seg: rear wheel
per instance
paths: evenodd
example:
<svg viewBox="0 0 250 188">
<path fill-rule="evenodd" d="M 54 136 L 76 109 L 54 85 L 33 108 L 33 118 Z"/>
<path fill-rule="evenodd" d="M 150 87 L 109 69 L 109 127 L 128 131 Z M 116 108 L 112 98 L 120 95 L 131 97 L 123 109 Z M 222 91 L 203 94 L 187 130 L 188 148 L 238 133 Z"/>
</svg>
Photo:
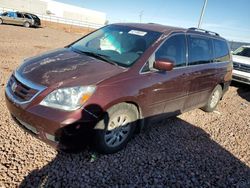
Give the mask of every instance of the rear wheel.
<svg viewBox="0 0 250 188">
<path fill-rule="evenodd" d="M 2 21 L 4 20 L 0 19 L 0 25 L 4 22 Z"/>
<path fill-rule="evenodd" d="M 97 124 L 95 128 L 94 145 L 97 151 L 101 153 L 113 153 L 118 151 L 125 147 L 128 142 L 131 138 L 135 130 L 137 122 L 136 122 L 138 118 L 138 113 L 137 109 L 134 105 L 126 103 L 121 103 L 110 108 L 104 118 Z"/>
<path fill-rule="evenodd" d="M 29 28 L 30 27 L 30 23 L 29 22 L 25 22 L 24 25 L 24 27 Z"/>
<path fill-rule="evenodd" d="M 212 92 L 210 96 L 206 105 L 207 106 L 205 106 L 201 109 L 207 112 L 211 112 L 214 111 L 218 104 L 222 96 L 222 87 L 219 85 L 217 85 Z"/>
</svg>

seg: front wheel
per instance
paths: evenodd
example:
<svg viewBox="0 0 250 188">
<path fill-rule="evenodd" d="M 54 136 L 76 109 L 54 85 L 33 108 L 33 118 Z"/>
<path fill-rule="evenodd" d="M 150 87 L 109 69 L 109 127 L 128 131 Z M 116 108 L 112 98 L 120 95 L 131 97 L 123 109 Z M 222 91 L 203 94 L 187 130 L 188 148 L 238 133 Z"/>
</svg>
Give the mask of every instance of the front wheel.
<svg viewBox="0 0 250 188">
<path fill-rule="evenodd" d="M 110 153 L 114 153 L 120 150 L 125 147 L 128 142 L 131 138 L 135 130 L 138 117 L 138 113 L 137 109 L 134 105 L 126 103 L 121 103 L 110 108 L 107 112 L 104 118 L 98 123 L 97 124 L 95 128 L 94 145 L 95 148 L 98 152 L 107 154 Z"/>
<path fill-rule="evenodd" d="M 207 104 L 201 109 L 204 110 L 206 112 L 210 112 L 214 111 L 217 106 L 219 102 L 222 97 L 222 87 L 219 85 L 217 85 L 212 92 L 209 98 Z"/>
<path fill-rule="evenodd" d="M 4 22 L 2 21 L 4 20 L 0 19 L 0 25 Z"/>
</svg>

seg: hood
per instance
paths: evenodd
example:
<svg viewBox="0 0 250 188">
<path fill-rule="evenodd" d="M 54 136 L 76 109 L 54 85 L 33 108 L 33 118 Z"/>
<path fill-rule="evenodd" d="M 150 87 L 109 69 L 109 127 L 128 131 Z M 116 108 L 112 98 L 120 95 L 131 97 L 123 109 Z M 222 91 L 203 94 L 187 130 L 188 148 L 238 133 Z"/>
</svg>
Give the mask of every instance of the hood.
<svg viewBox="0 0 250 188">
<path fill-rule="evenodd" d="M 232 58 L 233 58 L 233 62 L 241 63 L 242 64 L 246 64 L 250 65 L 250 58 L 248 57 L 236 55 L 233 55 Z"/>
<path fill-rule="evenodd" d="M 61 86 L 71 86 L 88 85 L 95 84 L 103 80 L 120 73 L 124 71 L 125 69 L 94 58 L 88 56 L 84 54 L 80 54 L 73 51 L 68 48 L 64 48 L 47 53 L 25 60 L 23 64 L 16 71 L 23 77 L 37 84 L 49 87 L 53 85 L 58 84 Z"/>
</svg>

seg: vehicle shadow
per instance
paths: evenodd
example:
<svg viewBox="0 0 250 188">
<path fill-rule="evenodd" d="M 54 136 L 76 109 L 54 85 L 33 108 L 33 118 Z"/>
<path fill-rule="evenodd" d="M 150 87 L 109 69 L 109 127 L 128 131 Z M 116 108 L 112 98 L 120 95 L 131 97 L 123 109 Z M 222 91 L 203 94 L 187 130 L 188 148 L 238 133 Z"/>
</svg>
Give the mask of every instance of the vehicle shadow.
<svg viewBox="0 0 250 188">
<path fill-rule="evenodd" d="M 232 82 L 232 83 L 231 85 L 237 88 L 238 88 L 237 91 L 237 92 L 241 98 L 242 98 L 248 101 L 249 103 L 250 101 L 250 85 L 245 84 L 236 82 Z"/>
<path fill-rule="evenodd" d="M 7 23 L 9 24 L 3 23 L 1 24 L 4 25 L 8 25 L 16 27 L 21 27 L 25 28 L 25 27 L 21 25 L 11 24 Z M 34 29 L 44 28 L 41 26 L 35 27 L 31 26 L 33 27 L 29 27 L 29 28 Z M 27 28 L 27 29 L 28 29 L 28 28 Z"/>
<path fill-rule="evenodd" d="M 250 168 L 221 146 L 210 138 L 210 135 L 200 128 L 185 121 L 177 117 L 167 119 L 162 116 L 146 118 L 149 126 L 133 138 L 124 149 L 114 154 L 106 155 L 96 154 L 87 149 L 79 153 L 69 153 L 59 152 L 55 158 L 45 166 L 40 169 L 34 170 L 27 175 L 21 183 L 19 187 L 116 187 L 149 187 L 156 186 L 160 187 L 164 186 L 187 187 L 235 187 L 250 187 Z"/>
</svg>

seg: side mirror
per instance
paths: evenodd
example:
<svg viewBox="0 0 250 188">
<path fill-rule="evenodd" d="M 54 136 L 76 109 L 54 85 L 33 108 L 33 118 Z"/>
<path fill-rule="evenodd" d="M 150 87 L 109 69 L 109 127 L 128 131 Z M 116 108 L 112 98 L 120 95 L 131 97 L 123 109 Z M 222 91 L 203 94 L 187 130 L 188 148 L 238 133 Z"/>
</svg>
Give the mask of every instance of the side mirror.
<svg viewBox="0 0 250 188">
<path fill-rule="evenodd" d="M 154 68 L 159 70 L 166 71 L 170 71 L 172 70 L 174 66 L 174 62 L 170 60 L 166 59 L 159 59 L 161 60 L 156 60 L 154 63 Z"/>
</svg>

